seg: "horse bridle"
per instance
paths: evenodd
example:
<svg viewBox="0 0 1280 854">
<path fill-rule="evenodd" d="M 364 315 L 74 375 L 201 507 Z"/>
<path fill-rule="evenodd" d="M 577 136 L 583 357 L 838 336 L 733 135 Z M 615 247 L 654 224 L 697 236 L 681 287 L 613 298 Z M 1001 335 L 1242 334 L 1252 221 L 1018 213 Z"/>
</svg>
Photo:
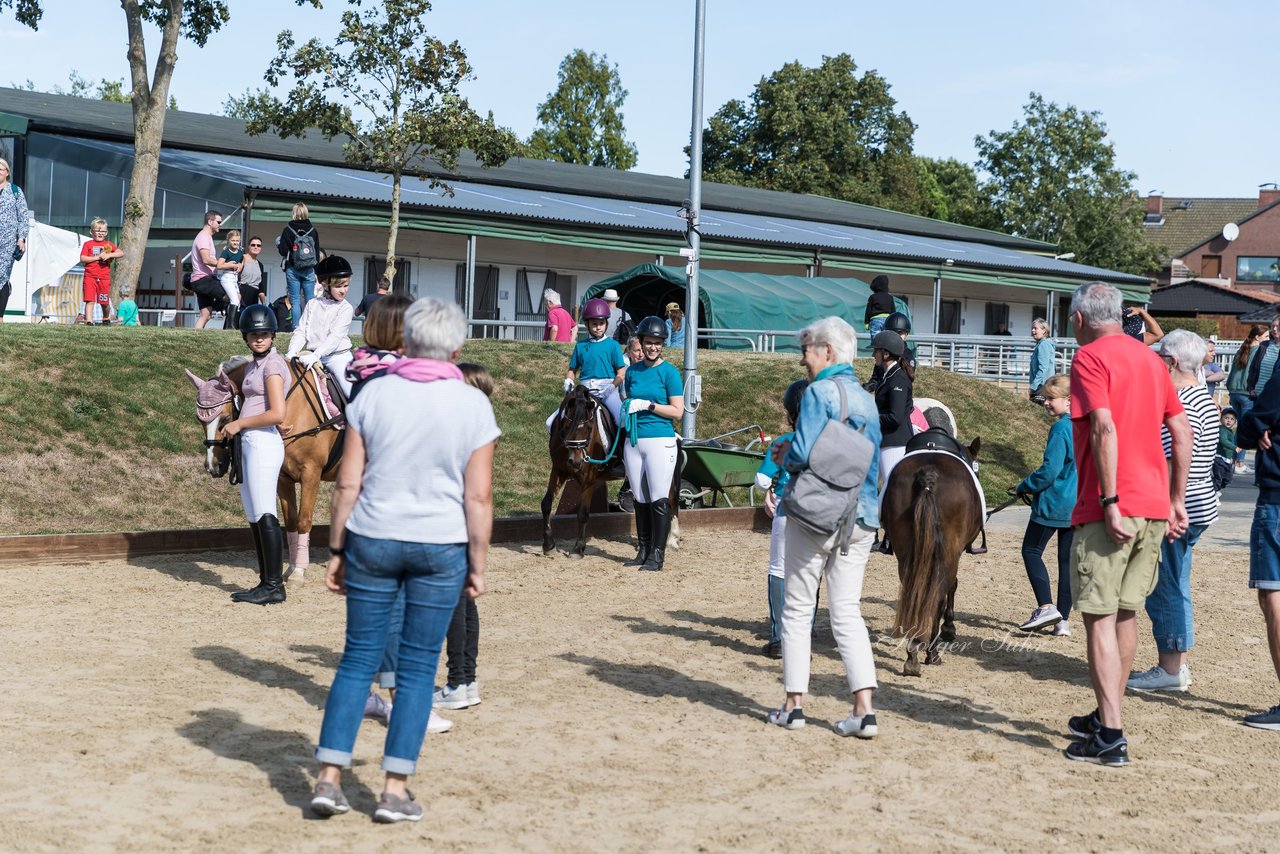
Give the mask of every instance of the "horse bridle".
<svg viewBox="0 0 1280 854">
<path fill-rule="evenodd" d="M 583 418 L 568 421 L 567 417 L 568 413 L 562 410 L 561 441 L 567 451 L 582 451 L 585 455 L 591 439 L 590 428 L 595 411 L 594 405 L 600 405 L 589 395 L 585 395 L 583 402 L 587 411 Z M 574 439 L 563 438 L 565 433 L 576 433 L 585 428 L 589 431 L 586 438 Z M 573 402 L 575 409 L 580 399 L 576 398 Z"/>
</svg>

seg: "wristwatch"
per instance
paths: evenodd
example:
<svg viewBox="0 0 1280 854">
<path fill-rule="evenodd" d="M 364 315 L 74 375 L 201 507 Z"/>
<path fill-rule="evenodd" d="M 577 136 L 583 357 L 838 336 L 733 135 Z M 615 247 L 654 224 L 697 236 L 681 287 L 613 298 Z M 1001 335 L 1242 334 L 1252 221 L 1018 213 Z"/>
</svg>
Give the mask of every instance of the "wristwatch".
<svg viewBox="0 0 1280 854">
<path fill-rule="evenodd" d="M 647 411 L 651 413 L 655 412 L 656 404 L 650 401 Z"/>
<path fill-rule="evenodd" d="M 1118 504 L 1119 500 L 1120 500 L 1118 494 L 1108 497 L 1100 498 L 1100 505 L 1104 508 L 1114 504 Z"/>
<path fill-rule="evenodd" d="M 343 547 L 335 548 L 330 545 L 329 550 L 330 556 L 345 557 L 345 548 Z"/>
</svg>

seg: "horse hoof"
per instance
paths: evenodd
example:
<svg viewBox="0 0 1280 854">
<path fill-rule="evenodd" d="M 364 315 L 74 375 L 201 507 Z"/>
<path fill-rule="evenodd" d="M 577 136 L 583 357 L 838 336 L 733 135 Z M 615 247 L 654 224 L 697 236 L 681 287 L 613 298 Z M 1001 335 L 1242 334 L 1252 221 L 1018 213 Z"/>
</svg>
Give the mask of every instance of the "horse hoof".
<svg viewBox="0 0 1280 854">
<path fill-rule="evenodd" d="M 575 552 L 568 552 L 567 555 L 570 558 L 579 560 L 584 558 L 584 553 Z"/>
<path fill-rule="evenodd" d="M 903 675 L 905 676 L 920 677 L 922 674 L 920 665 L 915 662 L 909 662 L 904 664 Z"/>
<path fill-rule="evenodd" d="M 944 628 L 940 633 L 939 636 L 942 641 L 951 642 L 956 639 L 956 633 L 954 628 L 948 629 Z"/>
<path fill-rule="evenodd" d="M 925 665 L 941 665 L 942 661 L 942 655 L 938 652 L 931 652 L 925 657 Z"/>
</svg>

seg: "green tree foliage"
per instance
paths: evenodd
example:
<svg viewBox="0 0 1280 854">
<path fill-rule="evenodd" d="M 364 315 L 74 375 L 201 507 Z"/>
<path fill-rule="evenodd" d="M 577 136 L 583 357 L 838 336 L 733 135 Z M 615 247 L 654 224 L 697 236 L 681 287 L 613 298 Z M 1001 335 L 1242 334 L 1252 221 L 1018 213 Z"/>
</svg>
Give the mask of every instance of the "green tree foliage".
<svg viewBox="0 0 1280 854">
<path fill-rule="evenodd" d="M 439 184 L 436 174 L 456 169 L 460 149 L 469 147 L 484 166 L 499 165 L 521 149 L 519 141 L 510 131 L 496 126 L 491 115 L 482 119 L 458 91 L 472 73 L 464 49 L 456 42 L 446 43 L 428 34 L 424 18 L 431 9 L 429 0 L 383 0 L 364 5 L 361 0 L 348 0 L 350 8 L 342 13 L 340 31 L 330 39 L 314 38 L 298 46 L 290 30 L 278 34 L 278 53 L 263 76 L 269 87 L 227 106 L 241 114 L 250 133 L 275 132 L 283 138 L 304 136 L 309 128 L 318 128 L 326 138 L 344 137 L 344 154 L 351 165 L 392 176 L 392 197 L 386 260 L 388 277 L 394 277 L 402 178 L 406 173 Z M 283 98 L 275 96 L 287 79 L 293 82 Z"/>
<path fill-rule="evenodd" d="M 120 0 L 128 37 L 129 91 L 125 92 L 124 85 L 104 80 L 98 90 L 99 96 L 107 100 L 126 95 L 132 106 L 134 122 L 134 158 L 125 201 L 120 243 L 126 250 L 126 255 L 114 264 L 112 286 L 117 295 L 122 284 L 132 286 L 138 278 L 152 218 L 166 110 L 177 108 L 168 92 L 177 58 L 177 44 L 180 36 L 201 47 L 230 20 L 227 4 L 219 0 Z M 43 13 L 41 0 L 0 0 L 0 13 L 11 8 L 18 22 L 37 30 Z M 149 23 L 161 29 L 160 45 L 153 70 L 148 60 L 144 25 Z M 319 5 L 319 0 L 294 0 L 298 4 Z"/>
<path fill-rule="evenodd" d="M 1033 92 L 1024 108 L 1024 117 L 1008 131 L 994 131 L 975 138 L 979 169 L 988 176 L 984 185 L 1004 231 L 1057 244 L 1065 252 L 1075 252 L 1076 262 L 1146 276 L 1159 268 L 1159 248 L 1144 241 L 1142 232 L 1143 208 L 1134 189 L 1135 174 L 1116 167 L 1114 150 L 1098 112 L 1058 106 Z"/>
<path fill-rule="evenodd" d="M 953 158 L 941 159 L 917 157 L 919 187 L 923 205 L 919 213 L 932 218 L 987 229 L 998 229 L 1001 225 L 988 197 L 981 188 L 975 170 L 967 164 Z"/>
<path fill-rule="evenodd" d="M 578 49 L 569 54 L 560 64 L 558 86 L 538 108 L 537 116 L 539 124 L 527 141 L 528 155 L 540 159 L 621 169 L 631 169 L 637 162 L 637 147 L 627 140 L 621 108 L 628 93 L 623 89 L 616 64 L 611 66 L 607 58 Z"/>
<path fill-rule="evenodd" d="M 102 79 L 96 85 L 79 74 L 74 68 L 69 74 L 69 84 L 67 89 L 55 83 L 48 91 L 53 94 L 84 98 L 94 98 L 108 102 L 127 103 L 131 100 L 130 94 L 124 90 L 124 81 Z M 11 83 L 11 88 L 22 89 L 28 91 L 40 91 L 29 77 L 23 84 Z"/>
<path fill-rule="evenodd" d="M 873 70 L 858 76 L 856 63 L 847 53 L 824 58 L 819 68 L 807 68 L 793 61 L 759 82 L 749 103 L 734 99 L 723 106 L 711 118 L 703 137 L 704 177 L 709 180 L 797 193 L 809 193 L 915 213 L 924 207 L 919 184 L 919 169 L 911 150 L 915 125 L 906 113 L 898 111 L 886 80 Z"/>
</svg>

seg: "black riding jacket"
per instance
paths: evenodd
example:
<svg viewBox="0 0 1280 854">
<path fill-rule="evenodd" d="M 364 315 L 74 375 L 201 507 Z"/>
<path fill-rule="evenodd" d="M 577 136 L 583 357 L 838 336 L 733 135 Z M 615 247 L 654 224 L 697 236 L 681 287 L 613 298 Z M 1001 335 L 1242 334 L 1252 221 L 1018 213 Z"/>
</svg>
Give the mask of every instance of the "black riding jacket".
<svg viewBox="0 0 1280 854">
<path fill-rule="evenodd" d="M 904 447 L 913 435 L 910 417 L 913 406 L 913 388 L 912 383 L 906 372 L 895 362 L 887 366 L 874 394 L 880 416 L 881 438 L 881 448 Z"/>
</svg>

